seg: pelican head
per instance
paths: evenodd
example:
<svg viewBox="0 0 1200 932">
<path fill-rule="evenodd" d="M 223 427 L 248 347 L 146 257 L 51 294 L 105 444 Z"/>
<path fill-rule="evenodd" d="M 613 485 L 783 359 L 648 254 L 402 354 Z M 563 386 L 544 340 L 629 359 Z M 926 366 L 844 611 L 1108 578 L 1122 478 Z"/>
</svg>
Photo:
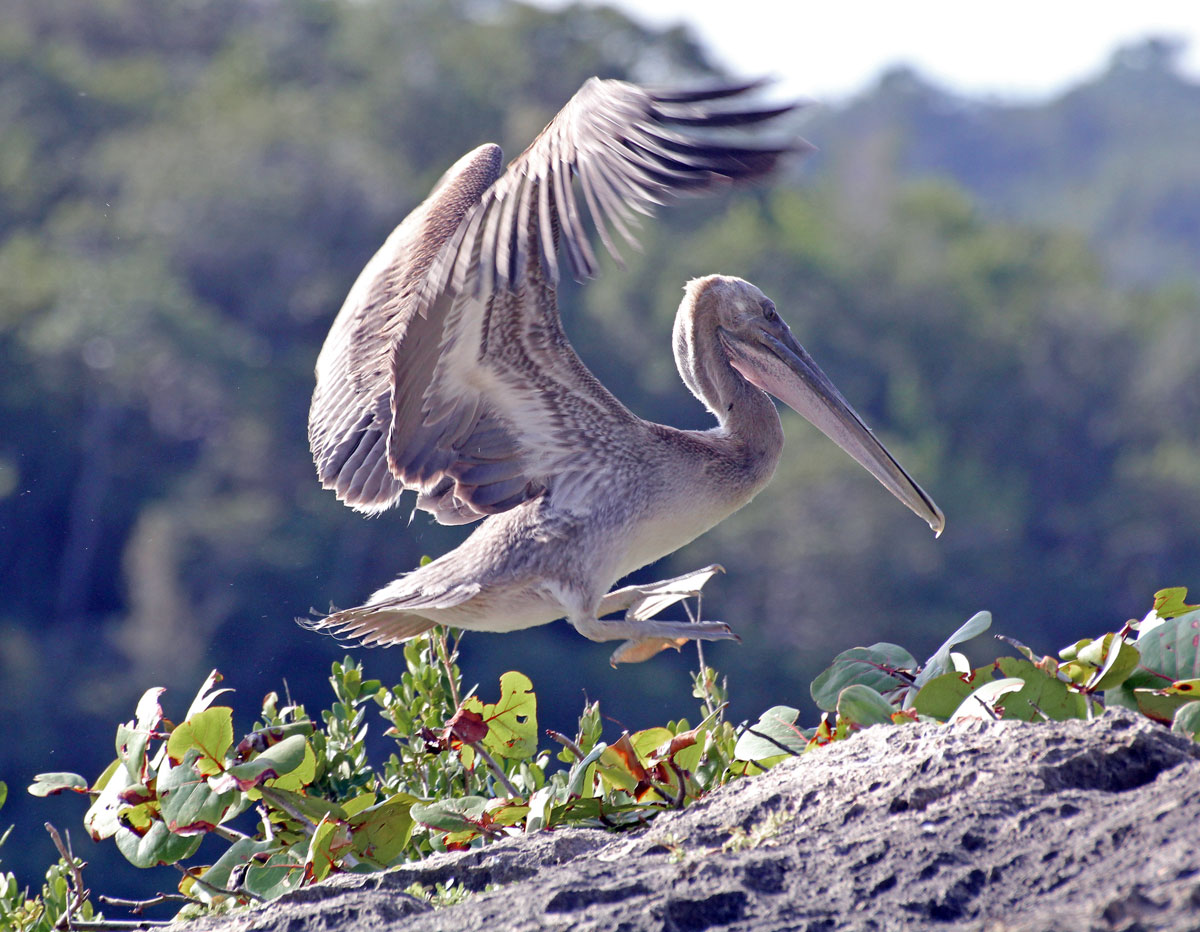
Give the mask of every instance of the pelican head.
<svg viewBox="0 0 1200 932">
<path fill-rule="evenodd" d="M 687 386 L 725 423 L 727 406 L 720 373 L 730 368 L 748 383 L 784 402 L 830 438 L 939 535 L 945 526 L 944 514 L 886 449 L 794 336 L 770 299 L 755 285 L 734 277 L 715 275 L 689 281 L 674 326 L 674 348 L 677 364 Z"/>
</svg>

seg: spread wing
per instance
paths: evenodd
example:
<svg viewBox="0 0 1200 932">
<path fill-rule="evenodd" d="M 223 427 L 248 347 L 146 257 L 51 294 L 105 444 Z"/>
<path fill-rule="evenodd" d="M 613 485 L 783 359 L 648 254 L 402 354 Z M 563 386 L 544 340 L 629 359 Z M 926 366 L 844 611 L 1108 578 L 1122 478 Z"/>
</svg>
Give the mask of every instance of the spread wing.
<svg viewBox="0 0 1200 932">
<path fill-rule="evenodd" d="M 563 332 L 555 300 L 561 256 L 581 280 L 597 272 L 590 231 L 616 256 L 615 234 L 632 243 L 634 213 L 647 214 L 674 195 L 707 192 L 733 181 L 763 175 L 797 145 L 752 147 L 718 135 L 729 127 L 752 128 L 792 108 L 754 108 L 739 102 L 757 83 L 667 94 L 593 77 L 503 174 L 499 147 L 487 144 L 466 155 L 447 172 L 426 200 L 398 227 L 358 277 L 321 351 L 308 429 L 321 483 L 358 511 L 387 509 L 406 488 L 418 491 L 417 507 L 430 511 L 443 523 L 463 523 L 506 510 L 550 489 L 566 489 L 594 472 L 598 459 L 622 455 L 615 438 L 635 434 L 641 422 L 607 391 L 577 357 Z"/>
</svg>

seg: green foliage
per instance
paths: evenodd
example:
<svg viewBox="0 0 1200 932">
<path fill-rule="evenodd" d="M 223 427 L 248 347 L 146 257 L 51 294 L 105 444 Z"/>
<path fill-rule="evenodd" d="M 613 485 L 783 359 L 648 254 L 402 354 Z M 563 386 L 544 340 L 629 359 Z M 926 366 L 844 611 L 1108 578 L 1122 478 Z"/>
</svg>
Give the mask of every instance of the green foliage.
<svg viewBox="0 0 1200 932">
<path fill-rule="evenodd" d="M 693 729 L 685 720 L 619 737 L 612 745 L 603 742 L 597 704 L 585 706 L 574 738 L 555 735 L 565 766 L 550 772 L 551 750 L 539 747 L 536 695 L 528 678 L 514 671 L 502 675 L 494 703 L 473 694 L 462 698 L 456 636 L 440 629 L 405 646 L 406 671 L 393 688 L 363 677 L 362 668 L 350 658 L 333 665 L 330 681 L 335 699 L 318 726 L 298 704 L 282 704 L 276 692 L 265 696 L 260 720 L 236 743 L 232 708 L 217 704 L 219 673 L 211 673 L 177 725 L 162 713 L 160 687 L 145 692 L 133 718 L 117 729 L 117 758 L 93 784 L 69 772 L 39 774 L 29 791 L 38 796 L 74 791 L 92 798 L 83 823 L 95 840 L 112 839 L 130 864 L 144 868 L 189 862 L 206 835 L 224 840 L 228 847 L 210 864 L 186 864 L 178 893 L 189 902 L 182 915 L 267 899 L 341 871 L 377 870 L 438 851 L 465 849 L 508 835 L 570 825 L 639 825 L 662 809 L 682 807 L 743 770 L 733 759 L 734 730 L 722 717 L 725 690 L 709 667 L 695 677 L 697 695 L 706 702 L 704 721 Z M 382 719 L 394 749 L 381 768 L 372 766 L 366 744 L 371 709 Z M 8 914 L 22 917 L 36 908 L 59 917 L 65 904 L 59 882 L 31 907 L 9 895 Z M 421 894 L 439 906 L 456 901 L 463 891 L 447 888 Z"/>
<path fill-rule="evenodd" d="M 727 688 L 713 669 L 703 665 L 692 681 L 704 719 L 693 728 L 685 719 L 604 741 L 597 704 L 585 704 L 574 738 L 548 732 L 562 749 L 552 770 L 550 750 L 539 747 L 538 700 L 529 678 L 512 670 L 501 677 L 496 702 L 461 693 L 457 635 L 438 629 L 405 645 L 406 672 L 393 688 L 363 677 L 361 666 L 349 658 L 332 666 L 334 701 L 318 728 L 301 707 L 266 695 L 260 721 L 235 745 L 231 708 L 217 705 L 219 674 L 212 672 L 178 725 L 164 718 L 158 687 L 143 694 L 133 719 L 117 728 L 117 757 L 93 785 L 71 773 L 40 773 L 29 789 L 35 796 L 77 792 L 93 798 L 83 822 L 96 841 L 112 837 L 125 857 L 138 868 L 173 864 L 191 859 L 207 834 L 229 845 L 212 864 L 186 866 L 178 891 L 188 904 L 180 915 L 270 899 L 336 872 L 378 870 L 439 851 L 470 849 L 503 837 L 569 825 L 620 827 L 644 824 L 660 810 L 684 807 L 718 786 L 871 727 L 984 718 L 1033 722 L 1097 716 L 1108 701 L 1130 705 L 1199 741 L 1200 732 L 1200 608 L 1184 603 L 1185 590 L 1162 590 L 1145 618 L 1096 639 L 1084 639 L 1044 658 L 1012 640 L 1017 653 L 976 669 L 954 648 L 987 630 L 992 618 L 982 611 L 956 630 L 922 665 L 898 645 L 883 643 L 842 652 L 811 686 L 812 695 L 825 711 L 815 728 L 798 727 L 798 709 L 780 705 L 767 710 L 754 724 L 737 729 L 723 719 Z M 67 849 L 36 899 L 18 891 L 12 875 L 0 877 L 0 918 L 17 930 L 47 930 L 69 911 L 75 920 L 91 915 L 75 860 Z M 386 723 L 395 748 L 381 769 L 371 765 L 366 745 L 371 707 Z M 459 902 L 470 891 L 450 886 L 409 891 L 438 906 Z M 768 841 L 774 826 L 748 832 L 737 845 L 754 846 Z"/>
<path fill-rule="evenodd" d="M 1171 726 L 1176 731 L 1200 741 L 1200 607 L 1184 604 L 1184 588 L 1156 592 L 1152 610 L 1140 621 L 1131 621 L 1120 631 L 1081 641 L 1062 649 L 1057 657 L 1038 657 L 1025 645 L 1001 637 L 1017 648 L 1019 656 L 1003 656 L 986 666 L 972 669 L 964 656 L 951 649 L 990 627 L 990 615 L 980 612 L 961 627 L 923 664 L 917 665 L 903 648 L 885 643 L 843 651 L 812 684 L 812 695 L 825 714 L 816 729 L 802 730 L 796 725 L 797 709 L 774 706 L 740 736 L 735 749 L 736 756 L 767 768 L 789 756 L 845 738 L 865 727 L 919 722 L 954 722 L 974 718 L 1019 720 L 1026 722 L 1091 718 L 1103 712 L 1105 703 L 1126 706 Z"/>
</svg>

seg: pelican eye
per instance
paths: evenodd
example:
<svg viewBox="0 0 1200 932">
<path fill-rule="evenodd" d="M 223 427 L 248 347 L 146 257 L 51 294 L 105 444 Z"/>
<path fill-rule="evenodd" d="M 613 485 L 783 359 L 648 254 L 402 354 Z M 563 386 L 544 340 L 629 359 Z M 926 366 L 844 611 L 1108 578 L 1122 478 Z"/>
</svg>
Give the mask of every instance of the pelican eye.
<svg viewBox="0 0 1200 932">
<path fill-rule="evenodd" d="M 772 301 L 768 300 L 762 304 L 763 316 L 769 322 L 774 322 L 779 319 L 776 307 Z"/>
</svg>

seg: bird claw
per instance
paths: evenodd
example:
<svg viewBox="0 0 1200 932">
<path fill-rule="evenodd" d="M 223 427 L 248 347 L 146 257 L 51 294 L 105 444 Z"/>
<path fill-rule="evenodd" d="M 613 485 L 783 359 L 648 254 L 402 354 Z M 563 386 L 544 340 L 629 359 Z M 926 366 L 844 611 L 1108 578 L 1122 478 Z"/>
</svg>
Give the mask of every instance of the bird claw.
<svg viewBox="0 0 1200 932">
<path fill-rule="evenodd" d="M 724 572 L 724 568 L 716 563 L 696 571 L 666 580 L 641 586 L 631 586 L 609 592 L 601 601 L 597 614 L 601 617 L 624 609 L 626 621 L 643 621 L 653 617 L 672 605 L 685 599 L 699 596 L 704 586 L 717 573 Z"/>
<path fill-rule="evenodd" d="M 610 655 L 610 663 L 614 668 L 620 663 L 633 663 L 644 662 L 667 648 L 679 649 L 690 640 L 731 640 L 741 643 L 741 638 L 731 630 L 727 624 L 716 622 L 693 623 L 681 622 L 663 624 L 677 624 L 680 629 L 701 629 L 679 636 L 656 636 L 627 639 Z"/>
</svg>

